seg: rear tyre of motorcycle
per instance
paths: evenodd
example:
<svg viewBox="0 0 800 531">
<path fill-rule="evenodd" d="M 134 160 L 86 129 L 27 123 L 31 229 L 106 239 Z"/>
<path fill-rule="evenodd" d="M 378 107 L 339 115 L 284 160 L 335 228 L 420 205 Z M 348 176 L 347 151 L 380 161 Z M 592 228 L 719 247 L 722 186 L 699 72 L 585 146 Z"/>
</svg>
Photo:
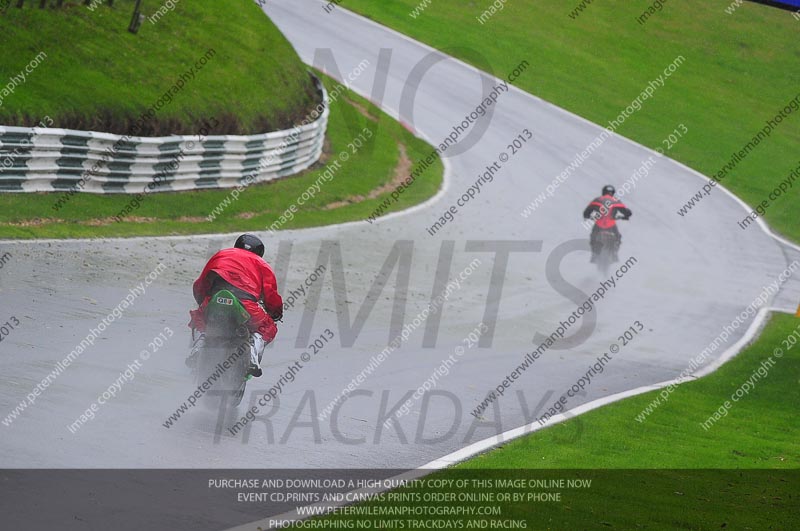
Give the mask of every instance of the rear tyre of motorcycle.
<svg viewBox="0 0 800 531">
<path fill-rule="evenodd" d="M 240 404 L 244 395 L 246 384 L 246 373 L 249 362 L 249 341 L 231 341 L 227 339 L 215 338 L 208 338 L 206 345 L 199 355 L 196 377 L 196 386 L 201 387 L 205 384 L 208 388 L 203 395 L 200 401 L 206 409 L 213 410 L 219 408 L 221 404 L 225 404 L 229 407 L 234 408 Z M 227 369 L 220 365 L 230 358 L 231 354 L 238 354 Z M 217 376 L 213 376 L 216 372 Z"/>
</svg>

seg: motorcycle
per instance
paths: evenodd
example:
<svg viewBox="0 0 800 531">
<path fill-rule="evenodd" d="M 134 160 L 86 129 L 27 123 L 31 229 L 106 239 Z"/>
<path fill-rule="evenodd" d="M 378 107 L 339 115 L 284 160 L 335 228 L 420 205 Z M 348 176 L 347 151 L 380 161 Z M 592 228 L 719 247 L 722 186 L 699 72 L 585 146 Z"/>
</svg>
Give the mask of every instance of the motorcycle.
<svg viewBox="0 0 800 531">
<path fill-rule="evenodd" d="M 206 390 L 203 396 L 203 401 L 207 407 L 214 407 L 222 399 L 222 395 L 228 395 L 233 399 L 229 403 L 231 407 L 236 407 L 241 403 L 249 377 L 248 372 L 250 357 L 250 332 L 247 326 L 250 316 L 237 297 L 228 290 L 220 290 L 212 296 L 205 310 L 206 327 L 205 334 L 205 344 L 200 350 L 196 367 L 196 384 Z"/>
<path fill-rule="evenodd" d="M 619 242 L 615 233 L 609 230 L 601 230 L 599 233 L 600 250 L 596 260 L 597 265 L 599 270 L 604 276 L 608 274 L 611 264 L 615 263 L 618 259 L 617 255 L 619 248 Z M 614 216 L 616 220 L 628 220 L 628 218 L 618 213 Z"/>
</svg>

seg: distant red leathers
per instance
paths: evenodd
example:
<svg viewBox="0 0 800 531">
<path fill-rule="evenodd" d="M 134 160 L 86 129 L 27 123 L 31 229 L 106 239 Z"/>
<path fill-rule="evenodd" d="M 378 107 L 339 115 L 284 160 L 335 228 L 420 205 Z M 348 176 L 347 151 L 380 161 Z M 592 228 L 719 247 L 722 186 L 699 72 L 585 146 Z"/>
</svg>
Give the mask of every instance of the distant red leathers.
<svg viewBox="0 0 800 531">
<path fill-rule="evenodd" d="M 593 200 L 587 207 L 584 212 L 584 217 L 589 218 L 595 211 L 598 215 L 595 220 L 595 224 L 601 229 L 610 229 L 616 227 L 615 215 L 615 211 L 619 210 L 625 218 L 630 217 L 631 211 L 618 199 L 611 195 L 604 195 Z"/>
</svg>

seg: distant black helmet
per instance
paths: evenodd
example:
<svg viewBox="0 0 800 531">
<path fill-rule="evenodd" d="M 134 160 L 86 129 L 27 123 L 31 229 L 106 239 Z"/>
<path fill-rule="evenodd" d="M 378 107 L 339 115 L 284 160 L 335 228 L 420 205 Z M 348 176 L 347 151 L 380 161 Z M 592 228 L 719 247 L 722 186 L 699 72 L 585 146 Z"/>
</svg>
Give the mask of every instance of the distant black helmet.
<svg viewBox="0 0 800 531">
<path fill-rule="evenodd" d="M 237 238 L 234 246 L 235 248 L 244 249 L 254 253 L 261 257 L 263 257 L 265 249 L 263 242 L 257 237 L 251 234 L 244 234 Z"/>
<path fill-rule="evenodd" d="M 614 196 L 616 191 L 614 186 L 610 185 L 607 185 L 603 187 L 601 195 L 606 196 L 604 195 L 609 195 Z"/>
</svg>

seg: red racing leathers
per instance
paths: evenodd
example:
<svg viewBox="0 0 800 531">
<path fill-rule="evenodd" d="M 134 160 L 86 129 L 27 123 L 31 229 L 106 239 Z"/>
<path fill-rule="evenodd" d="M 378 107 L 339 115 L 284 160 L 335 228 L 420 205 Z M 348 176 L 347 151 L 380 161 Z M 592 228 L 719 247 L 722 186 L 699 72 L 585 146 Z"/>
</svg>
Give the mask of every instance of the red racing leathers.
<svg viewBox="0 0 800 531">
<path fill-rule="evenodd" d="M 270 265 L 255 253 L 240 248 L 230 248 L 219 251 L 211 258 L 198 278 L 193 285 L 194 298 L 200 306 L 198 310 L 190 310 L 191 318 L 189 326 L 203 332 L 205 328 L 204 311 L 212 294 L 212 288 L 232 286 L 241 291 L 237 294 L 245 308 L 251 316 L 248 326 L 252 332 L 258 332 L 268 344 L 277 335 L 277 328 L 273 319 L 282 319 L 283 301 L 277 290 L 277 284 L 274 272 Z M 263 301 L 264 309 L 257 303 Z"/>
<path fill-rule="evenodd" d="M 591 217 L 595 213 L 599 214 L 595 219 L 595 225 L 601 229 L 612 229 L 616 227 L 615 217 L 618 210 L 626 219 L 630 217 L 632 213 L 620 200 L 610 195 L 604 195 L 593 200 L 584 210 L 583 217 L 587 219 Z"/>
<path fill-rule="evenodd" d="M 591 218 L 595 219 L 595 224 L 591 233 L 590 242 L 593 258 L 599 254 L 601 245 L 599 235 L 600 231 L 610 231 L 616 236 L 616 245 L 613 251 L 616 258 L 616 252 L 621 243 L 621 236 L 616 225 L 616 218 L 617 214 L 621 214 L 624 219 L 630 218 L 632 214 L 631 210 L 624 205 L 620 200 L 611 195 L 604 195 L 593 200 L 586 208 L 583 213 L 583 217 L 587 219 Z"/>
</svg>

